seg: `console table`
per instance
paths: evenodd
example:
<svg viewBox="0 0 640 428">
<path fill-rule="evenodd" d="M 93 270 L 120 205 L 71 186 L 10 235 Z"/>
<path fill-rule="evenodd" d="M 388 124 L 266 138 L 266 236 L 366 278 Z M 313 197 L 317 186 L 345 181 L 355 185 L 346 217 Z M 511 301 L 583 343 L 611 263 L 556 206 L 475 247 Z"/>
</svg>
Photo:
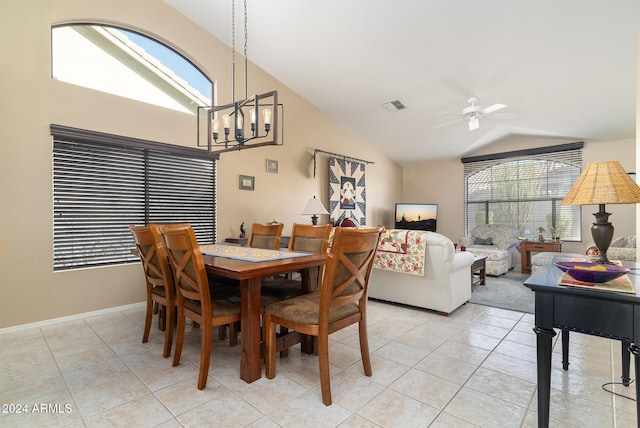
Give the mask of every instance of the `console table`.
<svg viewBox="0 0 640 428">
<path fill-rule="evenodd" d="M 562 241 L 520 241 L 521 263 L 521 272 L 525 273 L 531 270 L 531 252 L 562 252 Z"/>
<path fill-rule="evenodd" d="M 587 290 L 557 285 L 562 272 L 551 263 L 540 268 L 523 283 L 535 293 L 535 326 L 537 354 L 538 412 L 538 427 L 549 427 L 550 382 L 551 372 L 552 339 L 555 335 L 554 327 L 563 331 L 563 348 L 568 345 L 568 332 L 573 331 L 618 340 L 634 355 L 635 372 L 640 374 L 640 308 L 640 282 L 635 274 L 628 275 L 636 290 L 636 295 Z M 628 369 L 624 367 L 625 350 L 623 354 L 623 383 L 628 384 Z M 640 264 L 632 262 L 623 262 L 624 267 L 639 268 Z M 640 382 L 635 382 L 636 396 L 640 398 Z M 565 348 L 563 352 L 563 368 L 567 369 L 566 362 Z M 636 412 L 640 416 L 640 401 L 636 401 Z"/>
</svg>

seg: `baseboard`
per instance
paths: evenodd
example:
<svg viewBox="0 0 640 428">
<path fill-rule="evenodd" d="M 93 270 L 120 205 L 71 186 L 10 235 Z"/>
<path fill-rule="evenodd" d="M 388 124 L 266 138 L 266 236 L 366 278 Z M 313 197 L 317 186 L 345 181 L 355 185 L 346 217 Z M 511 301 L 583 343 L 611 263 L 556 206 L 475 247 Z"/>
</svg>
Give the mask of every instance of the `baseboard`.
<svg viewBox="0 0 640 428">
<path fill-rule="evenodd" d="M 13 332 L 33 328 L 37 328 L 62 322 L 80 319 L 88 317 L 120 311 L 129 309 L 133 309 L 146 306 L 146 301 L 137 303 L 88 312 L 62 317 L 45 320 L 32 323 L 18 325 L 0 329 L 0 334 Z"/>
</svg>

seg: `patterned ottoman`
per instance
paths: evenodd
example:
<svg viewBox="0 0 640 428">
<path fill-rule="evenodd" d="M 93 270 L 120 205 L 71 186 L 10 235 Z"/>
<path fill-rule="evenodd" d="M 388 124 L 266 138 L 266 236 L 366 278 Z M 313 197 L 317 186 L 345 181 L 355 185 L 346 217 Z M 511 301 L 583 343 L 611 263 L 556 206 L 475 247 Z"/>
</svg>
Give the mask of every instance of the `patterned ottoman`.
<svg viewBox="0 0 640 428">
<path fill-rule="evenodd" d="M 487 256 L 486 267 L 486 275 L 497 276 L 504 274 L 510 269 L 510 255 L 508 250 L 501 250 L 491 246 L 473 246 L 467 249 L 467 251 L 471 252 L 474 256 L 483 255 Z"/>
</svg>

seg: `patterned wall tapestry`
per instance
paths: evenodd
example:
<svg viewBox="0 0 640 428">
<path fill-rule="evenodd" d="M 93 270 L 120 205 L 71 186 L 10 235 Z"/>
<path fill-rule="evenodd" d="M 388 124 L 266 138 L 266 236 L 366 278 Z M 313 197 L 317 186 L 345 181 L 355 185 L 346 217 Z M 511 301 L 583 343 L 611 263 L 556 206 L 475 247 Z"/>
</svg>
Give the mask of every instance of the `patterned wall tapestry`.
<svg viewBox="0 0 640 428">
<path fill-rule="evenodd" d="M 329 157 L 329 185 L 330 215 L 332 224 L 339 224 L 344 218 L 349 218 L 353 220 L 358 224 L 362 226 L 366 225 L 366 199 L 365 176 L 365 163 L 334 157 Z"/>
</svg>

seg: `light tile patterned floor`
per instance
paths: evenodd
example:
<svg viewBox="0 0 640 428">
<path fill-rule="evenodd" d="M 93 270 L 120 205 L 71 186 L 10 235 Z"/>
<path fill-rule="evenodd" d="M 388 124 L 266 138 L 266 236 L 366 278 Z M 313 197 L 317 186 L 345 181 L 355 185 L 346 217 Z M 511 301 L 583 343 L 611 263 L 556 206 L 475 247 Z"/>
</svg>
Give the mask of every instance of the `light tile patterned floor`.
<svg viewBox="0 0 640 428">
<path fill-rule="evenodd" d="M 144 308 L 137 308 L 0 334 L 0 426 L 60 426 L 265 427 L 531 427 L 537 426 L 535 343 L 533 315 L 468 304 L 446 317 L 422 310 L 372 301 L 369 306 L 369 332 L 373 371 L 371 379 L 363 375 L 355 326 L 331 335 L 330 357 L 333 405 L 325 408 L 321 400 L 316 357 L 291 350 L 289 357 L 278 361 L 276 378 L 247 384 L 239 379 L 239 347 L 230 348 L 227 342 L 214 341 L 208 384 L 203 392 L 197 389 L 200 329 L 189 329 L 180 367 L 172 367 L 170 359 L 161 358 L 163 334 L 156 329 L 155 317 L 150 342 L 141 344 Z M 620 342 L 572 333 L 570 371 L 562 371 L 559 340 L 553 353 L 551 427 L 635 427 L 635 402 L 603 391 L 602 384 L 620 379 Z M 616 391 L 634 397 L 634 388 L 615 386 Z"/>
</svg>

